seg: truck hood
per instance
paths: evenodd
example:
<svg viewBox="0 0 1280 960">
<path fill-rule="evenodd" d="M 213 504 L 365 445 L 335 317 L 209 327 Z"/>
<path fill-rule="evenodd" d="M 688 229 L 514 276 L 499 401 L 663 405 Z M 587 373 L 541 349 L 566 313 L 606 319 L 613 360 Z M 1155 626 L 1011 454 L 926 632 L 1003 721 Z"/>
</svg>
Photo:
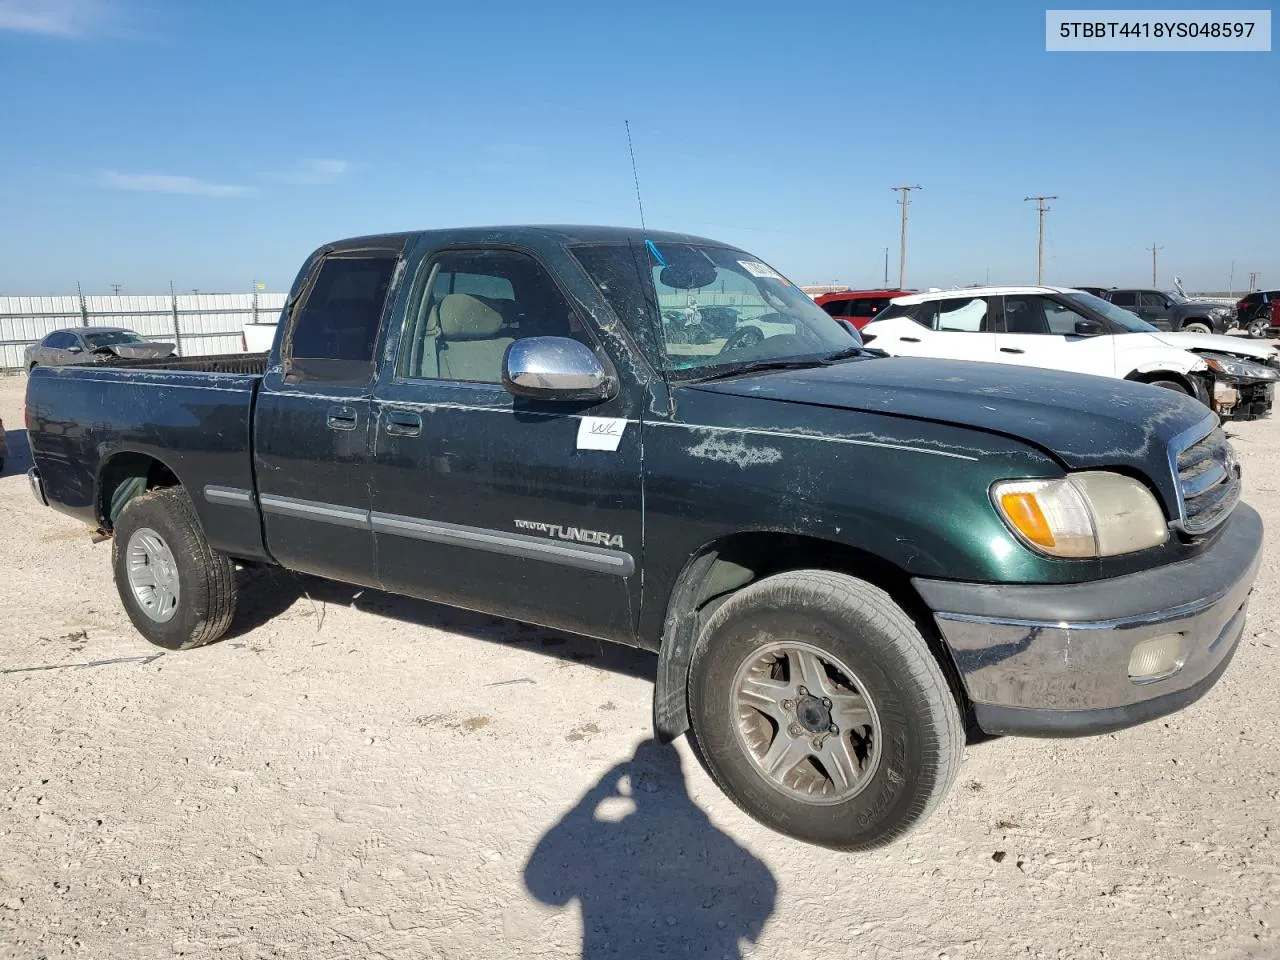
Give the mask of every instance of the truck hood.
<svg viewBox="0 0 1280 960">
<path fill-rule="evenodd" d="M 1212 416 L 1205 407 L 1188 396 L 1131 381 L 1038 369 L 1032 372 L 1018 366 L 962 361 L 894 357 L 838 363 L 831 366 L 751 374 L 729 380 L 689 385 L 693 389 L 772 401 L 844 409 L 948 424 L 1001 434 L 1023 440 L 1057 457 L 1070 468 L 1081 469 L 1126 463 L 1168 472 L 1166 449 L 1171 438 Z"/>
<path fill-rule="evenodd" d="M 175 347 L 173 343 L 149 342 L 145 343 L 128 343 L 112 344 L 102 348 L 99 352 L 109 351 L 122 359 L 161 359 L 169 357 L 174 353 Z"/>
<path fill-rule="evenodd" d="M 1277 356 L 1277 348 L 1274 344 L 1257 342 L 1242 337 L 1188 333 L 1154 332 L 1146 334 L 1170 346 L 1190 351 L 1209 350 L 1220 353 L 1226 353 L 1266 362 Z"/>
</svg>

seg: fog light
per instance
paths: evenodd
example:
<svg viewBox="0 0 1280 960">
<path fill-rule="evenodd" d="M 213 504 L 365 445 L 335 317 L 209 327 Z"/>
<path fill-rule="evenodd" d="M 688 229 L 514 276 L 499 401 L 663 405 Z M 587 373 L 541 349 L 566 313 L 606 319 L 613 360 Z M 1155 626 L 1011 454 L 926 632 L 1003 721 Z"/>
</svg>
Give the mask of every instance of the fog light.
<svg viewBox="0 0 1280 960">
<path fill-rule="evenodd" d="M 1177 633 L 1154 637 L 1136 644 L 1132 650 L 1128 670 L 1131 681 L 1141 684 L 1158 681 L 1169 677 L 1176 673 L 1184 664 L 1186 657 L 1183 634 Z"/>
</svg>

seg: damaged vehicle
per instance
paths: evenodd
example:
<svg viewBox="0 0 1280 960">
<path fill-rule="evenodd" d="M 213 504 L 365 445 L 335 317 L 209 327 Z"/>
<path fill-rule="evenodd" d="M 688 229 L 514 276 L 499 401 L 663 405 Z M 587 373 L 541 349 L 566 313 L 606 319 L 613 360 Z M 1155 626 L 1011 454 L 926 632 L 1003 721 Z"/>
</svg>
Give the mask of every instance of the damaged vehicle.
<svg viewBox="0 0 1280 960">
<path fill-rule="evenodd" d="M 109 541 L 117 594 L 138 632 L 154 644 L 179 651 L 216 641 L 233 621 L 239 564 L 269 564 L 655 651 L 654 731 L 664 741 L 686 734 L 717 784 L 750 816 L 799 840 L 852 851 L 888 844 L 935 811 L 959 774 L 968 724 L 994 735 L 1067 736 L 1103 733 L 1167 715 L 1203 697 L 1225 672 L 1241 637 L 1264 532 L 1258 513 L 1240 501 L 1241 469 L 1216 417 L 1189 396 L 1139 383 L 1008 365 L 894 357 L 867 348 L 771 266 L 739 248 L 685 234 L 564 226 L 435 230 L 350 239 L 320 247 L 300 269 L 269 355 L 36 368 L 26 395 L 34 495 Z"/>
<path fill-rule="evenodd" d="M 170 358 L 176 355 L 175 344 L 149 340 L 132 330 L 114 327 L 80 327 L 56 330 L 48 334 L 40 341 L 27 347 L 25 354 L 25 366 L 29 370 L 41 365 L 53 365 L 99 363 L 116 359 Z"/>
<path fill-rule="evenodd" d="M 975 360 L 1083 373 L 1147 383 L 1196 398 L 1224 419 L 1253 420 L 1270 414 L 1276 380 L 1280 378 L 1280 353 L 1275 346 L 1238 337 L 1159 330 L 1130 312 L 1080 289 L 1040 286 L 968 288 L 898 297 L 862 331 L 866 343 L 893 355 Z"/>
</svg>

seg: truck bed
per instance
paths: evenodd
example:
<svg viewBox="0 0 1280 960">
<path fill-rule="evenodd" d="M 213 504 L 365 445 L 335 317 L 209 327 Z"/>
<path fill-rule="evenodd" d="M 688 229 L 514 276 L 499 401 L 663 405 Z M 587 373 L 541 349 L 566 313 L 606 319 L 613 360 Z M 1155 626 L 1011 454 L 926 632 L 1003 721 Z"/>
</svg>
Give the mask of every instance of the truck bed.
<svg viewBox="0 0 1280 960">
<path fill-rule="evenodd" d="M 103 362 L 85 365 L 118 369 L 171 370 L 189 372 L 221 374 L 244 374 L 261 376 L 265 372 L 268 354 L 264 353 L 257 354 L 235 353 L 229 354 L 182 358 L 144 359 L 130 359 L 116 358 Z"/>
<path fill-rule="evenodd" d="M 109 524 L 132 477 L 180 483 L 187 489 L 212 546 L 236 556 L 254 559 L 266 557 L 257 510 L 234 509 L 211 502 L 205 492 L 211 487 L 254 490 L 250 423 L 267 356 L 237 354 L 228 356 L 113 361 L 102 363 L 35 368 L 26 386 L 29 442 L 51 505 L 95 527 Z"/>
</svg>

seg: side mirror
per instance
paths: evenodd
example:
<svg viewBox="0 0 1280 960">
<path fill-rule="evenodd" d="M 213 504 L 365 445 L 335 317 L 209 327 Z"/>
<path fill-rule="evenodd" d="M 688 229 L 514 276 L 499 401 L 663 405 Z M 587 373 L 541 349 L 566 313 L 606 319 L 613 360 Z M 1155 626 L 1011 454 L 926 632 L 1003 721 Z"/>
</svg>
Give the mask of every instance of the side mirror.
<svg viewBox="0 0 1280 960">
<path fill-rule="evenodd" d="M 1104 330 L 1102 326 L 1099 322 L 1088 319 L 1082 319 L 1076 321 L 1074 329 L 1076 335 L 1083 336 L 1093 336 L 1102 334 Z"/>
<path fill-rule="evenodd" d="M 836 322 L 854 339 L 857 344 L 861 345 L 863 341 L 862 335 L 856 326 L 850 320 L 842 318 L 836 318 Z"/>
<path fill-rule="evenodd" d="M 83 352 L 80 346 L 74 345 L 66 348 L 69 353 L 77 354 Z"/>
<path fill-rule="evenodd" d="M 512 395 L 534 399 L 573 401 L 596 401 L 610 399 L 618 392 L 617 378 L 606 370 L 594 353 L 579 341 L 562 337 L 530 337 L 514 341 L 507 349 L 503 361 L 503 385 Z"/>
</svg>

